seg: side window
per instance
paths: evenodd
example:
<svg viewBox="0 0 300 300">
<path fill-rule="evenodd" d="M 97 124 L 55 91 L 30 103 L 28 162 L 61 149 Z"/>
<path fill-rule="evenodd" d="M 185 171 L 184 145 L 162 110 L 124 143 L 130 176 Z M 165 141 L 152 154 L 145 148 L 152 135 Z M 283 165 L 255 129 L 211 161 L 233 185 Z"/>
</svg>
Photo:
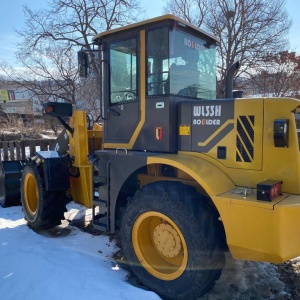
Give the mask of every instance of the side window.
<svg viewBox="0 0 300 300">
<path fill-rule="evenodd" d="M 110 73 L 110 103 L 113 104 L 123 103 L 135 101 L 138 99 L 137 90 L 137 47 L 137 38 L 129 38 L 129 39 L 114 41 L 109 44 L 109 51 Z"/>
<path fill-rule="evenodd" d="M 146 76 L 147 88 L 147 96 L 153 96 L 165 95 L 169 93 L 168 83 L 169 72 L 168 47 L 168 27 L 164 27 L 156 29 L 147 32 L 147 72 Z"/>
</svg>

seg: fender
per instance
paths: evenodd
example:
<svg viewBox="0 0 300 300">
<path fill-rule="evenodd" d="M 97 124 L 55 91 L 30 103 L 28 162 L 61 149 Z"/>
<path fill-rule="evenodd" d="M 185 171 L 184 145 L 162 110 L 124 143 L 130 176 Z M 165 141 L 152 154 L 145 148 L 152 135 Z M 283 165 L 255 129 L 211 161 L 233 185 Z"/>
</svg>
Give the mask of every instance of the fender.
<svg viewBox="0 0 300 300">
<path fill-rule="evenodd" d="M 229 177 L 218 168 L 214 165 L 201 158 L 181 154 L 176 155 L 152 156 L 147 158 L 147 164 L 164 164 L 172 166 L 184 172 L 193 178 L 206 192 L 210 197 L 212 197 L 220 194 L 235 188 L 234 184 Z"/>
<path fill-rule="evenodd" d="M 118 153 L 112 150 L 94 152 L 98 159 L 97 168 L 100 171 L 98 175 L 104 177 L 109 173 L 107 184 L 99 186 L 98 191 L 101 196 L 101 200 L 109 202 L 111 219 L 110 224 L 111 232 L 114 232 L 115 228 L 115 219 L 114 219 L 118 196 L 126 181 L 141 168 L 155 164 L 168 165 L 178 169 L 187 174 L 193 179 L 189 182 L 196 182 L 213 201 L 214 196 L 219 195 L 235 188 L 235 186 L 228 176 L 211 163 L 202 158 L 181 154 L 173 154 L 159 155 L 148 153 L 122 152 Z M 171 176 L 165 179 L 162 177 L 154 177 L 149 180 L 172 180 Z M 184 178 L 173 178 L 173 180 L 180 180 L 185 181 Z M 114 183 L 113 188 L 110 187 L 110 182 Z M 106 165 L 108 166 L 109 170 L 107 171 Z"/>
</svg>

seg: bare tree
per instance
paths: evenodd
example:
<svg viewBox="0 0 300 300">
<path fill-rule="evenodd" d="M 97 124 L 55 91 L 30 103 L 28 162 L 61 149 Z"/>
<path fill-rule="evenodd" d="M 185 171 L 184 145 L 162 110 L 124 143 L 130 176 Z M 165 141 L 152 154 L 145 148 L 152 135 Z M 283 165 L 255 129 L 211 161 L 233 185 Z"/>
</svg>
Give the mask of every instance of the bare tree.
<svg viewBox="0 0 300 300">
<path fill-rule="evenodd" d="M 22 45 L 32 50 L 37 45 L 46 41 L 54 42 L 59 41 L 67 42 L 71 48 L 75 46 L 84 48 L 88 51 L 92 51 L 93 47 L 91 43 L 92 38 L 100 31 L 108 30 L 118 26 L 122 26 L 137 20 L 137 17 L 140 13 L 140 8 L 138 0 L 56 0 L 48 2 L 50 9 L 35 12 L 31 10 L 25 5 L 24 12 L 27 20 L 25 30 L 19 32 L 23 40 Z M 92 59 L 92 67 L 97 70 L 96 60 Z"/>
<path fill-rule="evenodd" d="M 297 56 L 295 52 L 284 51 L 277 53 L 269 53 L 263 57 L 260 66 L 257 66 L 255 70 L 251 74 L 249 82 L 248 80 L 248 85 L 251 89 L 264 96 L 276 96 L 274 97 L 291 96 L 296 98 L 300 98 L 300 56 Z"/>
<path fill-rule="evenodd" d="M 255 67 L 266 53 L 281 50 L 284 44 L 285 48 L 288 42 L 286 37 L 291 24 L 288 14 L 285 8 L 286 0 L 212 0 L 208 1 L 204 0 L 168 0 L 165 11 L 176 13 L 180 10 L 182 13 L 179 15 L 197 26 L 201 25 L 208 31 L 214 34 L 220 41 L 218 49 L 219 55 L 218 69 L 220 86 L 217 93 L 221 96 L 224 86 L 224 81 L 227 69 L 236 61 L 239 60 L 242 66 L 239 73 L 246 73 L 249 69 Z M 200 12 L 197 19 L 194 12 Z"/>
<path fill-rule="evenodd" d="M 13 69 L 2 62 L 2 68 L 12 81 L 16 82 L 30 90 L 41 99 L 45 97 L 55 100 L 62 99 L 74 103 L 78 100 L 92 102 L 99 98 L 99 83 L 96 89 L 95 84 L 99 79 L 99 67 L 97 55 L 93 51 L 92 38 L 100 31 L 106 30 L 136 21 L 141 12 L 138 0 L 55 0 L 48 2 L 48 8 L 37 11 L 31 10 L 28 6 L 24 6 L 24 12 L 26 19 L 25 29 L 18 32 L 21 41 L 18 46 L 17 56 L 22 68 Z M 89 82 L 84 82 L 85 86 L 90 84 L 92 89 L 89 93 L 80 91 L 83 89 L 77 70 L 77 51 L 83 48 L 90 54 L 90 61 L 94 76 Z"/>
<path fill-rule="evenodd" d="M 201 27 L 207 13 L 208 4 L 209 0 L 168 0 L 166 5 L 164 8 L 165 13 L 171 13 L 193 24 L 198 27 Z"/>
<path fill-rule="evenodd" d="M 37 45 L 32 51 L 22 50 L 17 53 L 17 57 L 23 68 L 13 68 L 4 63 L 0 64 L 2 69 L 10 80 L 6 83 L 9 85 L 23 87 L 30 91 L 32 96 L 36 96 L 40 101 L 49 100 L 56 101 L 59 99 L 74 103 L 76 102 L 76 94 L 78 77 L 78 73 L 74 58 L 74 51 L 66 51 L 66 47 L 62 44 L 53 43 L 53 44 L 48 43 L 48 45 Z"/>
</svg>

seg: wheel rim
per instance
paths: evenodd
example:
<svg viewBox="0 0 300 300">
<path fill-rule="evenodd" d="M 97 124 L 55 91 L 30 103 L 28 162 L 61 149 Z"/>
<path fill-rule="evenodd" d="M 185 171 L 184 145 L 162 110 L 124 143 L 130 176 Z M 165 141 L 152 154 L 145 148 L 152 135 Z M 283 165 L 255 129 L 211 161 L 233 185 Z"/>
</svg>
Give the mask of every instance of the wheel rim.
<svg viewBox="0 0 300 300">
<path fill-rule="evenodd" d="M 175 223 L 167 216 L 161 213 L 151 211 L 142 214 L 137 219 L 134 224 L 132 233 L 133 247 L 138 258 L 143 267 L 151 274 L 157 278 L 165 280 L 173 280 L 181 276 L 187 266 L 188 254 L 186 242 L 181 231 Z"/>
<path fill-rule="evenodd" d="M 38 192 L 37 187 L 36 180 L 33 174 L 29 173 L 27 174 L 26 174 L 24 182 L 24 200 L 27 211 L 32 215 L 34 215 L 36 213 L 38 206 Z"/>
</svg>

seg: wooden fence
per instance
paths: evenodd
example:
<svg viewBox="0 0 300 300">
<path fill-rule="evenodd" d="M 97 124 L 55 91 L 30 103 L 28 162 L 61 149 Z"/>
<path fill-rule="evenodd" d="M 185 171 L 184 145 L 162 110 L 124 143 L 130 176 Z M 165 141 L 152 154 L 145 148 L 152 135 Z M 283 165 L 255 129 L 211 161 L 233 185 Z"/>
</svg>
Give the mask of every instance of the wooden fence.
<svg viewBox="0 0 300 300">
<path fill-rule="evenodd" d="M 47 151 L 54 140 L 55 139 L 37 139 L 35 140 L 10 141 L 0 141 L 0 160 L 2 161 L 13 160 L 22 160 L 28 157 L 34 156 L 36 151 Z"/>
</svg>

